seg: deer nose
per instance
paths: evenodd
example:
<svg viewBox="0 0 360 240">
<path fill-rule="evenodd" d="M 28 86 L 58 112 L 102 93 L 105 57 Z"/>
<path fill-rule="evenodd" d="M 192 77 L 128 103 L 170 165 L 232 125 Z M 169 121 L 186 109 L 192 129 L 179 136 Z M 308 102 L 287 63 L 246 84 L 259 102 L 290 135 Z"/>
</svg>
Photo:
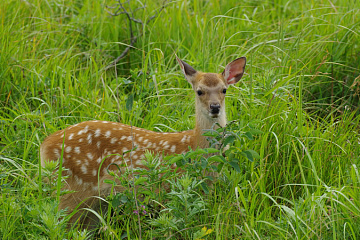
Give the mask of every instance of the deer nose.
<svg viewBox="0 0 360 240">
<path fill-rule="evenodd" d="M 220 111 L 220 104 L 216 103 L 217 104 L 210 104 L 211 113 L 214 114 L 218 114 Z"/>
</svg>

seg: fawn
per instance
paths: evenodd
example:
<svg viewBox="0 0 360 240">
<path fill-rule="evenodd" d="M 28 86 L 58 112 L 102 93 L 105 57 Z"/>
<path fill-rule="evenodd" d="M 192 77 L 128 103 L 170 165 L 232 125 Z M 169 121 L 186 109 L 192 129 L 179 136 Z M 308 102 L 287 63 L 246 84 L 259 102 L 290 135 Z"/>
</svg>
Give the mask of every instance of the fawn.
<svg viewBox="0 0 360 240">
<path fill-rule="evenodd" d="M 192 149 L 209 147 L 206 138 L 203 134 L 204 129 L 211 129 L 216 121 L 222 127 L 226 125 L 225 96 L 228 86 L 236 83 L 242 78 L 246 63 L 246 57 L 241 57 L 229 63 L 221 74 L 213 73 L 205 73 L 197 71 L 188 64 L 176 57 L 186 79 L 191 84 L 196 96 L 195 108 L 196 112 L 196 124 L 193 130 L 171 133 L 160 133 L 115 122 L 99 121 L 88 121 L 70 126 L 47 137 L 40 147 L 40 154 L 42 167 L 48 161 L 58 160 L 62 157 L 63 175 L 68 176 L 64 188 L 73 192 L 61 196 L 59 208 L 73 211 L 77 206 L 86 207 L 95 205 L 93 196 L 110 194 L 111 184 L 104 183 L 104 179 L 111 178 L 107 171 L 108 166 L 113 163 L 119 165 L 125 162 L 128 168 L 142 167 L 142 160 L 146 149 L 154 153 L 160 153 L 165 155 L 185 153 L 191 147 Z M 75 214 L 70 221 L 74 222 L 81 214 Z M 122 191 L 121 185 L 115 191 Z M 133 146 L 138 146 L 135 150 L 131 151 Z"/>
</svg>

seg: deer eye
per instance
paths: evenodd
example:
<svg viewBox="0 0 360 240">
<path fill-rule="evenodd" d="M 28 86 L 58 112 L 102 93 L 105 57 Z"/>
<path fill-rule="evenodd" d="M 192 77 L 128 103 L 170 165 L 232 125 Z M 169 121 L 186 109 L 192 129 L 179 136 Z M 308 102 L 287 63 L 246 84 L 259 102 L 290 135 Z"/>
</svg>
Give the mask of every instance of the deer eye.
<svg viewBox="0 0 360 240">
<path fill-rule="evenodd" d="M 203 91 L 199 90 L 197 90 L 197 94 L 200 96 L 203 95 Z"/>
<path fill-rule="evenodd" d="M 223 91 L 223 94 L 226 94 L 227 89 L 223 89 L 222 93 Z"/>
</svg>

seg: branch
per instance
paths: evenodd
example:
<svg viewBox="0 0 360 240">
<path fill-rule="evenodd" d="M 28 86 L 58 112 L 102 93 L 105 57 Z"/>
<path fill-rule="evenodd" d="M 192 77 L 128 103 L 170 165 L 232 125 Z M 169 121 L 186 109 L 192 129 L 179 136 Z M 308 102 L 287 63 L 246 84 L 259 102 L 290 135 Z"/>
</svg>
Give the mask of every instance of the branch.
<svg viewBox="0 0 360 240">
<path fill-rule="evenodd" d="M 107 6 L 105 7 L 109 9 L 113 9 L 117 8 L 114 13 L 109 11 L 105 9 L 110 15 L 114 16 L 125 15 L 127 19 L 129 27 L 130 35 L 130 43 L 120 55 L 110 64 L 106 67 L 105 66 L 105 71 L 117 65 L 117 63 L 127 55 L 131 48 L 133 48 L 138 38 L 142 36 L 142 32 L 138 32 L 135 36 L 132 24 L 134 23 L 139 24 L 141 24 L 141 29 L 144 29 L 144 22 L 141 20 L 134 17 L 134 14 L 138 11 L 146 8 L 146 7 L 145 3 L 144 5 L 133 10 L 131 8 L 129 12 L 124 5 L 126 4 L 130 5 L 130 0 L 129 0 L 122 2 L 120 1 L 122 0 L 118 0 L 116 5 L 112 6 Z M 173 0 L 164 0 L 162 5 L 160 9 L 156 11 L 154 15 L 150 16 L 146 22 L 146 24 L 149 24 L 152 20 L 156 18 L 166 6 L 166 5 L 172 1 Z"/>
</svg>

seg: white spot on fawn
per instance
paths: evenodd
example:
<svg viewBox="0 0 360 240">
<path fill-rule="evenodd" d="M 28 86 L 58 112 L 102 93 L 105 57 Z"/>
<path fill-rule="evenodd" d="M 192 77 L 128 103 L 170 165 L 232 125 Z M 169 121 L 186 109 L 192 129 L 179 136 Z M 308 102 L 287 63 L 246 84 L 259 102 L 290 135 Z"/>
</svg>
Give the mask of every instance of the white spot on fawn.
<svg viewBox="0 0 360 240">
<path fill-rule="evenodd" d="M 79 142 L 83 142 L 83 138 L 81 138 L 80 137 Z"/>
<path fill-rule="evenodd" d="M 105 133 L 105 137 L 108 138 L 111 136 L 111 131 L 109 130 Z"/>
<path fill-rule="evenodd" d="M 105 124 L 110 122 L 106 121 L 102 121 L 102 123 L 103 123 Z"/>
<path fill-rule="evenodd" d="M 143 139 L 143 137 L 139 137 L 138 141 L 141 142 Z"/>
<path fill-rule="evenodd" d="M 87 174 L 87 167 L 84 165 L 82 165 L 81 168 L 81 170 L 83 174 Z"/>
<path fill-rule="evenodd" d="M 123 140 L 127 138 L 126 136 L 122 136 L 120 140 Z"/>
<path fill-rule="evenodd" d="M 136 160 L 137 158 L 138 160 L 138 154 L 137 156 L 136 154 L 131 157 Z"/>
<path fill-rule="evenodd" d="M 101 142 L 99 140 L 96 144 L 98 149 L 100 148 L 100 146 Z"/>
<path fill-rule="evenodd" d="M 170 151 L 174 153 L 176 150 L 176 145 L 173 145 L 170 150 Z"/>
<path fill-rule="evenodd" d="M 128 141 L 132 141 L 132 136 L 128 136 L 127 139 Z"/>
<path fill-rule="evenodd" d="M 107 150 L 109 149 L 105 149 L 103 152 L 105 156 L 109 155 L 111 153 Z"/>
<path fill-rule="evenodd" d="M 123 147 L 122 150 L 123 153 L 129 150 L 125 147 Z"/>
<path fill-rule="evenodd" d="M 60 152 L 59 149 L 55 148 L 54 151 L 55 156 L 58 158 L 60 158 L 61 154 L 60 156 Z"/>
<path fill-rule="evenodd" d="M 68 138 L 68 140 L 72 140 L 74 135 L 74 133 L 71 133 Z"/>
<path fill-rule="evenodd" d="M 93 160 L 94 156 L 90 153 L 87 153 L 87 157 L 91 160 Z"/>
<path fill-rule="evenodd" d="M 95 169 L 94 168 L 92 172 L 93 176 L 96 176 L 97 174 L 97 170 Z"/>
<path fill-rule="evenodd" d="M 75 179 L 78 185 L 82 185 L 83 184 L 83 180 L 75 175 Z"/>
<path fill-rule="evenodd" d="M 181 140 L 182 143 L 185 143 L 186 141 L 187 136 L 185 134 Z"/>
<path fill-rule="evenodd" d="M 69 146 L 68 145 L 65 149 L 65 152 L 69 153 L 70 151 L 71 153 L 72 148 Z"/>
<path fill-rule="evenodd" d="M 115 137 L 111 139 L 110 142 L 112 144 L 114 144 L 118 139 Z"/>
<path fill-rule="evenodd" d="M 75 147 L 74 149 L 75 153 L 80 154 L 81 150 L 80 152 L 80 147 Z"/>
<path fill-rule="evenodd" d="M 100 129 L 96 129 L 94 135 L 95 137 L 99 137 L 101 133 L 101 130 Z"/>
<path fill-rule="evenodd" d="M 84 133 L 87 133 L 88 131 L 89 126 L 87 126 L 83 129 L 81 130 L 76 134 L 80 135 Z"/>
<path fill-rule="evenodd" d="M 101 163 L 102 159 L 100 156 L 96 161 L 97 163 Z"/>
<path fill-rule="evenodd" d="M 90 132 L 87 137 L 88 143 L 89 144 L 93 143 L 92 142 L 92 135 Z"/>
</svg>

